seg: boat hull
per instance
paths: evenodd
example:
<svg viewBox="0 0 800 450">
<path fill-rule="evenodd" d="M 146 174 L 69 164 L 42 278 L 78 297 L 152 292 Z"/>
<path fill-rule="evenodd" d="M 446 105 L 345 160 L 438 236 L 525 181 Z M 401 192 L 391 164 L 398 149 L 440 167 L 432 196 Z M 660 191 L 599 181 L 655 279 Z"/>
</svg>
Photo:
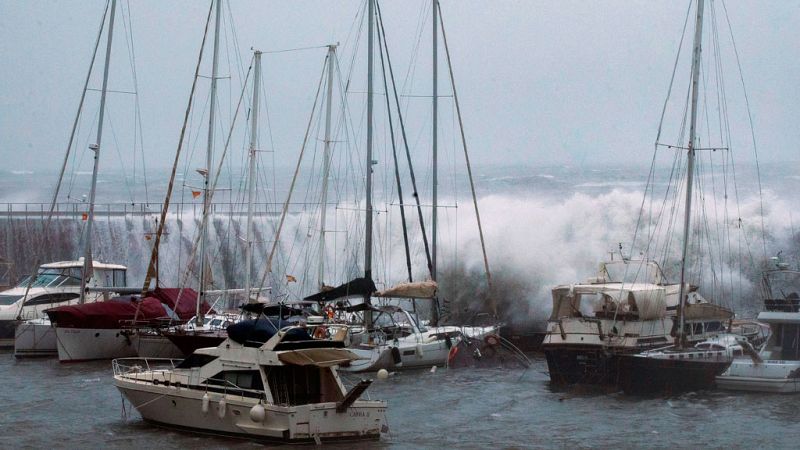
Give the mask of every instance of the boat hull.
<svg viewBox="0 0 800 450">
<path fill-rule="evenodd" d="M 725 359 L 714 360 L 708 359 L 677 359 L 651 358 L 634 355 L 626 355 L 618 357 L 618 384 L 626 393 L 635 394 L 663 394 L 670 395 L 685 392 L 715 388 L 716 377 L 724 372 L 730 365 L 732 361 Z"/>
<path fill-rule="evenodd" d="M 40 319 L 33 321 L 26 321 L 19 324 L 16 330 L 16 334 L 14 342 L 14 356 L 18 358 L 33 357 L 54 357 L 58 355 L 57 346 L 57 340 L 55 328 L 51 326 L 50 322 L 45 319 Z"/>
<path fill-rule="evenodd" d="M 250 417 L 250 409 L 259 403 L 259 399 L 234 395 L 210 394 L 207 411 L 203 412 L 203 396 L 206 391 L 185 386 L 169 386 L 129 381 L 115 375 L 115 385 L 131 404 L 135 405 L 144 420 L 158 425 L 205 434 L 229 436 L 253 440 L 297 443 L 338 440 L 377 440 L 386 423 L 385 415 L 386 403 L 374 401 L 357 401 L 344 412 L 336 413 L 336 403 L 323 403 L 307 405 L 287 406 L 264 405 L 266 412 L 264 422 L 255 422 Z M 224 396 L 225 406 L 219 405 Z"/>
<path fill-rule="evenodd" d="M 558 385 L 583 384 L 604 385 L 615 385 L 617 381 L 618 356 L 624 352 L 616 352 L 596 346 L 578 346 L 566 345 L 546 348 L 544 352 L 548 367 L 551 384 Z"/>
<path fill-rule="evenodd" d="M 184 355 L 188 355 L 200 348 L 204 348 L 215 347 L 222 343 L 227 337 L 227 331 L 221 331 L 217 332 L 209 332 L 205 333 L 199 332 L 192 332 L 178 333 L 172 332 L 164 334 L 173 345 L 179 349 Z"/>
<path fill-rule="evenodd" d="M 57 350 L 60 362 L 73 362 L 110 359 L 136 356 L 137 352 L 129 335 L 131 330 L 113 329 L 97 329 L 56 327 Z"/>
<path fill-rule="evenodd" d="M 749 360 L 735 360 L 725 372 L 716 378 L 717 386 L 722 389 L 729 390 L 757 392 L 786 393 L 793 393 L 800 392 L 800 361 L 771 360 L 755 363 Z"/>
<path fill-rule="evenodd" d="M 131 340 L 132 344 L 136 350 L 137 356 L 151 358 L 182 358 L 187 355 L 166 337 L 158 334 L 150 333 L 143 333 L 139 332 L 131 335 Z"/>
<path fill-rule="evenodd" d="M 14 320 L 0 320 L 0 348 L 13 348 L 15 339 L 15 331 L 18 325 L 22 321 Z"/>
</svg>

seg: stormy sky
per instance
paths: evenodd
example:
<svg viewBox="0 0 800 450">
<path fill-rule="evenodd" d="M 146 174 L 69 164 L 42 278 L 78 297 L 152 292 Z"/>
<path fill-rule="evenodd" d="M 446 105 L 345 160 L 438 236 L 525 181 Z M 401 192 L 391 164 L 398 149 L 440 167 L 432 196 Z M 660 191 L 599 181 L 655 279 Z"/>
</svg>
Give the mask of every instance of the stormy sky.
<svg viewBox="0 0 800 450">
<path fill-rule="evenodd" d="M 688 7 L 688 1 L 441 1 L 472 156 L 478 164 L 583 165 L 620 161 L 649 162 Z M 69 1 L 65 0 L 5 1 L 0 2 L 0 157 L 6 170 L 57 171 L 70 131 L 105 4 L 104 0 Z M 743 132 L 741 159 L 752 160 L 746 111 L 725 15 L 730 19 L 744 77 L 761 160 L 765 161 L 798 161 L 800 157 L 800 65 L 797 44 L 800 40 L 800 2 L 731 1 L 714 3 L 725 79 L 732 127 Z M 209 1 L 119 0 L 109 88 L 119 91 L 134 90 L 129 48 L 134 48 L 145 157 L 150 167 L 167 167 L 171 162 L 181 125 L 208 9 Z M 225 8 L 220 70 L 220 85 L 221 122 L 230 118 L 241 84 L 238 76 L 249 61 L 251 46 L 266 51 L 313 47 L 340 42 L 343 70 L 355 62 L 350 95 L 356 122 L 362 117 L 365 63 L 363 33 L 355 60 L 353 54 L 361 0 L 233 1 Z M 430 123 L 430 1 L 424 0 L 381 2 L 393 64 L 399 77 L 416 143 L 427 142 Z M 324 47 L 307 50 L 265 54 L 264 67 L 272 146 L 292 158 L 299 147 L 326 52 Z M 127 159 L 133 136 L 133 95 L 113 92 L 110 96 L 104 138 L 111 149 L 102 164 L 114 168 Z M 90 141 L 99 94 L 90 90 L 76 148 L 84 149 Z M 445 125 L 455 137 L 443 49 L 440 77 Z M 676 83 L 682 90 L 688 75 L 688 30 Z M 104 37 L 89 88 L 100 88 Z M 201 78 L 198 88 L 199 109 L 207 102 L 208 78 Z M 189 134 L 200 143 L 200 115 Z M 205 56 L 200 75 L 210 75 L 209 55 Z"/>
</svg>

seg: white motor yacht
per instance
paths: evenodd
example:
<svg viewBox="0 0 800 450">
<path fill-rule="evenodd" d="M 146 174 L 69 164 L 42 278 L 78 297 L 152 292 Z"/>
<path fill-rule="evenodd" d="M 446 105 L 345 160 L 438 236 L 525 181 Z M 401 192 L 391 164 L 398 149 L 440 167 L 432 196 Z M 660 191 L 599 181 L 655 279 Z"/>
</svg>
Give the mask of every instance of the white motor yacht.
<svg viewBox="0 0 800 450">
<path fill-rule="evenodd" d="M 75 261 L 66 261 L 43 264 L 39 269 L 34 280 L 26 278 L 12 288 L 0 293 L 0 347 L 15 347 L 15 356 L 52 356 L 57 355 L 55 333 L 43 310 L 55 307 L 75 304 L 79 303 L 81 276 L 83 269 L 83 257 Z M 93 265 L 94 272 L 86 285 L 91 288 L 105 288 L 126 287 L 126 266 L 102 263 L 95 261 Z M 88 292 L 85 301 L 89 303 L 105 299 L 109 292 Z"/>
<path fill-rule="evenodd" d="M 412 314 L 398 306 L 386 306 L 373 309 L 374 321 L 374 330 L 368 333 L 362 330 L 353 332 L 350 336 L 350 350 L 362 358 L 343 365 L 341 370 L 355 372 L 376 371 L 382 369 L 390 370 L 403 369 L 426 368 L 434 366 L 443 366 L 447 363 L 450 350 L 465 336 L 471 339 L 482 339 L 486 336 L 498 333 L 498 326 L 441 326 L 429 327 L 421 326 Z"/>
<path fill-rule="evenodd" d="M 115 385 L 147 422 L 203 433 L 269 441 L 298 442 L 319 442 L 335 440 L 379 439 L 381 432 L 387 430 L 385 401 L 359 399 L 372 381 L 364 380 L 346 391 L 335 365 L 354 361 L 359 357 L 343 347 L 342 342 L 312 339 L 302 327 L 285 327 L 260 345 L 246 339 L 230 337 L 217 347 L 200 349 L 178 364 L 173 360 L 134 358 L 116 359 L 113 363 Z M 297 340 L 297 334 L 307 336 Z"/>
<path fill-rule="evenodd" d="M 787 393 L 800 392 L 800 296 L 796 290 L 800 285 L 800 272 L 783 268 L 777 270 L 765 272 L 762 281 L 765 311 L 759 313 L 758 320 L 770 325 L 772 333 L 765 346 L 759 353 L 748 358 L 736 358 L 728 369 L 716 379 L 718 387 L 729 390 Z M 779 282 L 784 286 L 778 287 Z"/>
</svg>

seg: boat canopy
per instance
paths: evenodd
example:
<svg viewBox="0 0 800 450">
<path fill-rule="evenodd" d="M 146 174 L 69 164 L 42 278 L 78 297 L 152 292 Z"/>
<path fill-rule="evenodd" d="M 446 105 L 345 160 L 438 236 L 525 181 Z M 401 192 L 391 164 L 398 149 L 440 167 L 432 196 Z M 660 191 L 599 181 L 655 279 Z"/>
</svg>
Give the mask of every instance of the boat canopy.
<svg viewBox="0 0 800 450">
<path fill-rule="evenodd" d="M 45 311 L 51 321 L 59 327 L 68 328 L 82 328 L 115 329 L 127 324 L 133 325 L 134 318 L 138 324 L 150 323 L 156 324 L 161 320 L 174 320 L 179 322 L 188 321 L 195 313 L 197 293 L 193 289 L 157 288 L 144 298 L 136 296 L 122 296 L 106 301 L 56 307 Z M 202 313 L 214 312 L 204 301 L 201 309 Z"/>
<path fill-rule="evenodd" d="M 438 288 L 438 284 L 434 281 L 428 280 L 426 281 L 401 283 L 384 290 L 375 293 L 375 297 L 404 298 L 429 299 L 435 298 Z"/>
<path fill-rule="evenodd" d="M 560 286 L 552 290 L 553 302 L 553 311 L 550 320 L 557 320 L 563 317 L 580 316 L 581 297 L 585 295 L 598 295 L 602 297 L 602 303 L 597 305 L 597 312 L 615 312 L 619 314 L 634 314 L 643 320 L 665 317 L 667 313 L 666 288 L 659 285 L 647 283 L 643 284 L 632 284 L 628 286 L 621 286 L 617 284 L 583 285 Z"/>
<path fill-rule="evenodd" d="M 687 303 L 684 312 L 684 316 L 687 321 L 696 320 L 702 320 L 706 321 L 711 320 L 718 320 L 723 321 L 732 319 L 734 315 L 732 311 L 728 309 L 718 305 L 710 303 Z"/>
<path fill-rule="evenodd" d="M 310 348 L 277 352 L 278 358 L 283 364 L 302 366 L 306 366 L 329 367 L 361 359 L 359 356 L 349 350 L 336 348 Z"/>
</svg>

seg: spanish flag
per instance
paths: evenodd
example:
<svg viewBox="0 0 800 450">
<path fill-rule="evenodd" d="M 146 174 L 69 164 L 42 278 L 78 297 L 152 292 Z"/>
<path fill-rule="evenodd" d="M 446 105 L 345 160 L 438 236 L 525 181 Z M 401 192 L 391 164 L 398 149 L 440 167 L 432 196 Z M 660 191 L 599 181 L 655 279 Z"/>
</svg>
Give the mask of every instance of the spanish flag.
<svg viewBox="0 0 800 450">
<path fill-rule="evenodd" d="M 287 283 L 293 282 L 297 282 L 297 278 L 291 275 L 288 274 L 286 275 Z"/>
<path fill-rule="evenodd" d="M 193 200 L 199 197 L 202 193 L 202 191 L 198 191 L 192 190 L 191 192 Z"/>
</svg>

